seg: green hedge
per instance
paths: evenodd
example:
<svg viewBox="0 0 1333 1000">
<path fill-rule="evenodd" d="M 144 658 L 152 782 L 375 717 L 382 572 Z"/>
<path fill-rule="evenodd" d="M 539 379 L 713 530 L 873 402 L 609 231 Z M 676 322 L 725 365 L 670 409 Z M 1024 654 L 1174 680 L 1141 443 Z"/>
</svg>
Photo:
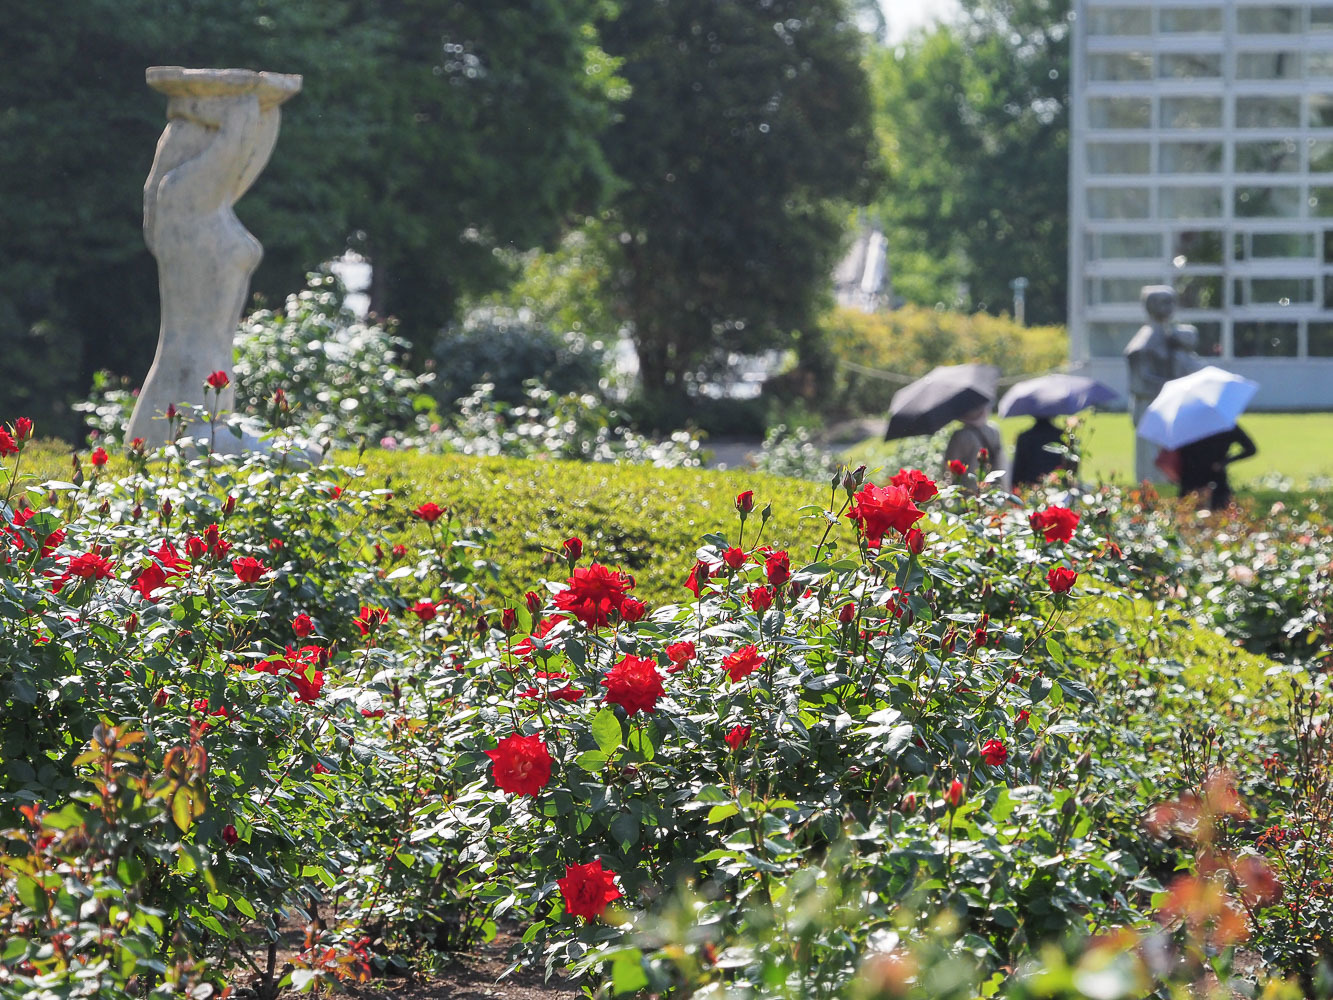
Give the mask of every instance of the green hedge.
<svg viewBox="0 0 1333 1000">
<path fill-rule="evenodd" d="M 803 507 L 828 504 L 829 488 L 750 472 L 733 472 L 451 456 L 439 456 L 371 451 L 360 460 L 374 486 L 387 483 L 407 509 L 427 500 L 452 508 L 465 524 L 483 526 L 495 534 L 493 549 L 487 555 L 502 566 L 501 598 L 519 596 L 539 579 L 564 577 L 547 551 L 576 534 L 599 561 L 625 570 L 637 578 L 637 595 L 651 603 L 678 602 L 690 596 L 682 585 L 691 554 L 707 532 L 722 532 L 734 539 L 738 524 L 733 501 L 741 490 L 755 491 L 756 513 L 747 524 L 747 548 L 758 523 L 758 509 L 771 502 L 774 513 L 763 535 L 775 545 L 808 555 L 825 530 L 819 511 L 801 511 Z M 852 528 L 845 520 L 829 536 L 844 546 L 855 546 Z M 354 454 L 336 456 L 348 465 L 357 464 Z"/>
</svg>

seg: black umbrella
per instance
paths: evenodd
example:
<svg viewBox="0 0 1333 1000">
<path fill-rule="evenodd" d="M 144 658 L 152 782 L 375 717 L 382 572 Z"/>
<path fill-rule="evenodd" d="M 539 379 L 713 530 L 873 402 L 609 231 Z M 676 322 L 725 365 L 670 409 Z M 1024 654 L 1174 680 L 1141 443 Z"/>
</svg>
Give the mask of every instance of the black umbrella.
<svg viewBox="0 0 1333 1000">
<path fill-rule="evenodd" d="M 891 400 L 889 421 L 885 441 L 907 437 L 932 434 L 963 415 L 995 399 L 999 371 L 994 366 L 979 364 L 937 367 L 922 378 L 900 389 Z"/>
</svg>

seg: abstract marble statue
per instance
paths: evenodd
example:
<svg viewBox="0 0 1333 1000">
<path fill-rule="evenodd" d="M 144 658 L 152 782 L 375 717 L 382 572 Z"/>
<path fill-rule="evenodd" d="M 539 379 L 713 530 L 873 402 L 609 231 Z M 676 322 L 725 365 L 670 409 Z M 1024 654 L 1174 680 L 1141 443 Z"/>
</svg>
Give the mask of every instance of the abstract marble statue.
<svg viewBox="0 0 1333 1000">
<path fill-rule="evenodd" d="M 1149 404 L 1155 399 L 1165 382 L 1192 373 L 1200 366 L 1196 350 L 1198 334 L 1194 325 L 1172 323 L 1176 302 L 1176 293 L 1170 286 L 1154 285 L 1141 288 L 1141 300 L 1150 321 L 1140 328 L 1124 350 L 1129 370 L 1129 388 L 1133 421 L 1136 427 Z M 1157 445 L 1136 435 L 1135 448 L 1135 482 L 1159 481 L 1161 476 L 1154 464 L 1158 451 Z"/>
<path fill-rule="evenodd" d="M 161 319 L 157 351 L 129 423 L 127 438 L 141 437 L 151 446 L 165 442 L 169 423 L 162 417 L 171 405 L 206 403 L 204 381 L 212 371 L 233 371 L 233 340 L 254 271 L 262 256 L 262 245 L 239 221 L 232 208 L 263 170 L 273 150 L 279 129 L 280 105 L 301 90 L 301 76 L 235 69 L 190 69 L 179 67 L 150 67 L 145 74 L 149 85 L 168 96 L 167 119 L 144 190 L 144 234 L 148 248 L 158 261 Z M 225 431 L 216 438 L 217 451 L 239 451 L 242 443 Z M 229 387 L 207 401 L 223 410 L 232 409 L 234 392 Z M 192 426 L 186 433 L 202 433 Z"/>
</svg>

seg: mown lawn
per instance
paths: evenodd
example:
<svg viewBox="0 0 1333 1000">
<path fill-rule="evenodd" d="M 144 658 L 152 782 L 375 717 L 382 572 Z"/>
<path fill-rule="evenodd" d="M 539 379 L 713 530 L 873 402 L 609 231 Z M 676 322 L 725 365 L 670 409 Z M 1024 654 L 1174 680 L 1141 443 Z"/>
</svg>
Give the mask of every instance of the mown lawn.
<svg viewBox="0 0 1333 1000">
<path fill-rule="evenodd" d="M 1255 488 L 1266 478 L 1276 475 L 1289 480 L 1295 488 L 1305 487 L 1313 480 L 1333 478 L 1333 412 L 1310 413 L 1256 413 L 1245 416 L 1241 425 L 1255 442 L 1260 452 L 1254 458 L 1232 465 L 1232 485 Z M 1123 413 L 1087 413 L 1082 416 L 1081 439 L 1085 479 L 1090 482 L 1130 483 L 1133 475 L 1133 430 L 1128 415 Z M 875 458 L 886 451 L 880 442 L 868 440 L 847 452 L 849 459 L 873 465 Z M 1007 448 L 1011 450 L 1018 434 L 1032 423 L 1029 417 L 999 420 Z"/>
</svg>

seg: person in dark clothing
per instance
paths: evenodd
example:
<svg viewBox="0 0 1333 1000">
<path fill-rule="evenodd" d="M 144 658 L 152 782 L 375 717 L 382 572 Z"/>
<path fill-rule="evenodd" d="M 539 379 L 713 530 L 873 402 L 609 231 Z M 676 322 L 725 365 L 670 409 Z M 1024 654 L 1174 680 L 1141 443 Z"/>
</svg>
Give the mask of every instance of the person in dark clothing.
<svg viewBox="0 0 1333 1000">
<path fill-rule="evenodd" d="M 1183 497 L 1194 492 L 1210 489 L 1209 509 L 1224 509 L 1231 502 L 1232 494 L 1228 481 L 1227 466 L 1232 462 L 1253 456 L 1258 451 L 1250 437 L 1238 426 L 1182 446 L 1178 449 L 1180 474 L 1179 495 Z M 1241 450 L 1235 454 L 1231 454 L 1232 445 L 1239 445 Z"/>
<path fill-rule="evenodd" d="M 1036 417 L 1032 426 L 1018 435 L 1015 446 L 1015 454 L 1012 470 L 1012 485 L 1016 487 L 1039 482 L 1050 473 L 1062 467 L 1066 460 L 1057 453 L 1046 450 L 1046 444 L 1066 446 L 1066 440 L 1062 431 L 1054 425 L 1049 417 Z"/>
</svg>

